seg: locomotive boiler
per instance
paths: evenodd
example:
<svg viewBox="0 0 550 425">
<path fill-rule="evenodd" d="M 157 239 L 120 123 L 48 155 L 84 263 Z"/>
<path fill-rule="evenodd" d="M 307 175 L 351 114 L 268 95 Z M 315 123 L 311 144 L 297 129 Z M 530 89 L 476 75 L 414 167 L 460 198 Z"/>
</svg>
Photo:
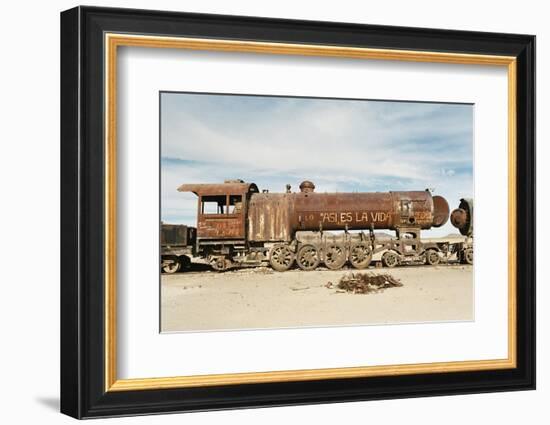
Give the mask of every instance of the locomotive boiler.
<svg viewBox="0 0 550 425">
<path fill-rule="evenodd" d="M 356 193 L 316 193 L 314 183 L 307 181 L 300 183 L 300 192 L 292 192 L 289 184 L 283 193 L 260 192 L 255 183 L 246 183 L 241 180 L 229 180 L 221 184 L 183 184 L 177 190 L 181 192 L 191 192 L 198 196 L 197 225 L 194 254 L 204 258 L 218 271 L 237 266 L 255 266 L 268 262 L 275 270 L 282 271 L 289 269 L 295 263 L 304 270 L 311 270 L 322 264 L 331 269 L 338 269 L 348 262 L 354 267 L 359 269 L 367 267 L 376 253 L 383 253 L 381 260 L 387 267 L 392 267 L 405 260 L 422 261 L 432 264 L 439 262 L 441 248 L 436 244 L 424 244 L 420 239 L 420 231 L 444 225 L 449 217 L 449 205 L 443 197 L 432 195 L 429 190 L 419 191 Z M 375 236 L 375 230 L 395 230 L 397 237 L 380 240 Z"/>
<path fill-rule="evenodd" d="M 300 185 L 300 192 L 279 194 L 263 193 L 250 195 L 248 212 L 248 237 L 250 241 L 289 241 L 293 239 L 297 231 L 363 230 L 378 229 L 396 230 L 402 227 L 414 227 L 420 229 L 428 229 L 444 225 L 449 218 L 449 207 L 447 202 L 442 196 L 433 196 L 427 191 L 357 193 L 314 193 L 315 186 L 312 182 L 306 181 Z"/>
</svg>

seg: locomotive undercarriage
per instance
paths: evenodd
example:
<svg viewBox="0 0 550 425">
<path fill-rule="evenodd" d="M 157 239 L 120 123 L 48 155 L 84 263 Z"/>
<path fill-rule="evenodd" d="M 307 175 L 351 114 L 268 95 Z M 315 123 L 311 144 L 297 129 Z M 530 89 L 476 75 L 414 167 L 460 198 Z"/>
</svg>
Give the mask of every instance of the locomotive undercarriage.
<svg viewBox="0 0 550 425">
<path fill-rule="evenodd" d="M 237 267 L 247 267 L 270 266 L 277 271 L 285 271 L 296 265 L 303 270 L 314 270 L 320 265 L 332 270 L 337 270 L 348 264 L 357 269 L 365 269 L 374 261 L 388 268 L 408 264 L 422 264 L 435 265 L 455 260 L 461 263 L 473 264 L 473 246 L 469 238 L 458 241 L 450 241 L 446 240 L 425 242 L 420 239 L 420 230 L 416 228 L 400 228 L 396 233 L 396 237 L 379 238 L 372 232 L 334 234 L 329 232 L 310 232 L 306 235 L 299 235 L 290 242 L 281 242 L 248 244 L 243 241 L 210 241 L 201 245 L 200 250 L 213 269 L 221 271 Z"/>
</svg>

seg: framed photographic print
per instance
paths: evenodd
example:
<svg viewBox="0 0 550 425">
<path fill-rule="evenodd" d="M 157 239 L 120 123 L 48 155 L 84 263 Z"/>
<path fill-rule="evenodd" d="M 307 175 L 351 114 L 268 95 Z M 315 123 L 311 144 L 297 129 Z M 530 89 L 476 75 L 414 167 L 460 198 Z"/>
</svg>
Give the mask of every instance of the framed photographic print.
<svg viewBox="0 0 550 425">
<path fill-rule="evenodd" d="M 61 13 L 61 159 L 62 165 L 61 412 L 81 418 L 531 389 L 535 387 L 535 267 L 534 36 L 121 9 L 78 7 Z"/>
</svg>

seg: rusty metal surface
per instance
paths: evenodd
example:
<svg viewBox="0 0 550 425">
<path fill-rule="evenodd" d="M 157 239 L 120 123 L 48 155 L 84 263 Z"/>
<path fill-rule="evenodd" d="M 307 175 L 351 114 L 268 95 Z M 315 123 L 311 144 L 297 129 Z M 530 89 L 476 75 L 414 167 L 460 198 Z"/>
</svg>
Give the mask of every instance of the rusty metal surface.
<svg viewBox="0 0 550 425">
<path fill-rule="evenodd" d="M 164 271 L 169 273 L 178 271 L 182 265 L 175 265 L 171 266 L 166 263 L 167 259 L 170 259 L 179 258 L 192 255 L 192 247 L 196 240 L 196 229 L 193 227 L 177 224 L 169 224 L 161 223 L 160 240 L 161 238 L 161 254 L 165 268 Z"/>
<path fill-rule="evenodd" d="M 261 194 L 251 194 L 248 206 L 248 239 L 251 241 L 264 241 L 268 242 L 277 241 L 290 241 L 293 236 L 293 230 L 291 226 L 291 220 L 293 205 L 292 200 L 294 194 L 290 193 L 279 194 L 259 193 Z"/>
<path fill-rule="evenodd" d="M 426 191 L 411 191 L 407 192 L 365 193 L 332 193 L 296 194 L 296 224 L 298 230 L 312 230 L 322 228 L 328 230 L 343 230 L 386 229 L 393 230 L 403 226 L 414 226 L 424 229 L 428 229 L 434 226 L 434 204 L 431 194 Z"/>
<path fill-rule="evenodd" d="M 300 193 L 294 194 L 294 202 L 295 206 L 293 220 L 293 224 L 296 230 L 346 230 L 363 230 L 371 228 L 376 229 L 389 229 L 393 230 L 400 226 L 413 225 L 423 228 L 429 228 L 433 226 L 434 211 L 432 198 L 430 193 L 425 191 L 413 191 L 409 192 L 363 193 Z"/>
<path fill-rule="evenodd" d="M 309 193 L 314 192 L 315 186 L 313 182 L 306 180 L 299 185 L 299 187 L 300 191 L 304 193 Z"/>
<path fill-rule="evenodd" d="M 195 230 L 194 228 L 183 225 L 166 224 L 162 223 L 161 226 L 161 231 L 160 235 L 161 239 L 161 245 L 163 246 L 167 245 L 174 246 L 184 246 L 188 245 L 192 243 L 195 235 Z"/>
<path fill-rule="evenodd" d="M 452 225 L 458 229 L 462 235 L 469 236 L 473 234 L 473 199 L 461 199 L 460 202 L 459 207 L 451 212 L 451 221 Z"/>
<path fill-rule="evenodd" d="M 412 191 L 408 192 L 364 193 L 325 193 L 305 192 L 285 194 L 252 194 L 250 198 L 248 219 L 249 239 L 253 241 L 287 241 L 292 239 L 296 231 L 339 230 L 395 229 L 405 226 L 412 226 L 424 229 L 441 226 L 447 221 L 449 212 L 448 204 L 444 198 L 438 196 L 434 197 L 427 191 Z"/>
<path fill-rule="evenodd" d="M 316 193 L 314 183 L 306 180 L 300 184 L 300 193 L 259 193 L 256 184 L 239 181 L 230 181 L 220 184 L 184 184 L 179 187 L 178 191 L 191 191 L 199 196 L 199 205 L 205 196 L 216 196 L 221 198 L 219 205 L 229 205 L 230 195 L 238 194 L 243 196 L 242 205 L 237 212 L 218 207 L 218 213 L 203 213 L 199 206 L 198 213 L 198 239 L 246 239 L 250 242 L 288 242 L 293 240 L 297 231 L 342 230 L 359 230 L 382 229 L 395 230 L 405 227 L 412 227 L 423 229 L 442 226 L 448 220 L 449 208 L 447 201 L 439 196 L 432 196 L 429 191 L 414 191 L 359 193 Z"/>
<path fill-rule="evenodd" d="M 366 193 L 299 193 L 294 196 L 295 211 L 293 217 L 293 230 L 319 230 L 370 229 L 371 222 L 377 228 L 388 228 L 395 220 L 394 214 L 388 214 L 388 211 L 393 210 L 393 200 L 389 193 L 380 194 L 374 193 L 370 194 Z"/>
<path fill-rule="evenodd" d="M 182 184 L 176 189 L 180 192 L 192 192 L 199 196 L 206 195 L 242 194 L 258 192 L 257 184 L 251 183 L 229 182 L 231 183 L 211 184 Z"/>
<path fill-rule="evenodd" d="M 248 194 L 258 192 L 257 186 L 253 183 L 245 183 L 239 180 L 231 180 L 220 184 L 184 184 L 178 187 L 178 191 L 183 192 L 193 192 L 199 197 L 198 202 L 199 205 L 197 223 L 197 235 L 199 239 L 245 239 L 246 205 Z M 203 198 L 208 196 L 219 196 L 224 198 L 223 205 L 224 206 L 223 213 L 217 214 L 210 213 L 206 214 L 201 212 L 200 208 Z M 230 214 L 228 210 L 229 206 L 230 195 L 242 195 L 242 201 L 237 209 Z"/>
<path fill-rule="evenodd" d="M 244 215 L 242 214 L 200 214 L 198 220 L 197 233 L 199 238 L 208 239 L 243 239 L 245 235 L 244 228 Z"/>
<path fill-rule="evenodd" d="M 464 228 L 467 224 L 468 219 L 468 215 L 465 210 L 461 208 L 454 209 L 451 215 L 451 222 L 453 226 L 459 229 Z"/>
<path fill-rule="evenodd" d="M 450 211 L 448 202 L 442 197 L 437 195 L 432 197 L 433 202 L 434 206 L 433 211 L 433 227 L 440 227 L 445 224 L 448 220 Z"/>
</svg>

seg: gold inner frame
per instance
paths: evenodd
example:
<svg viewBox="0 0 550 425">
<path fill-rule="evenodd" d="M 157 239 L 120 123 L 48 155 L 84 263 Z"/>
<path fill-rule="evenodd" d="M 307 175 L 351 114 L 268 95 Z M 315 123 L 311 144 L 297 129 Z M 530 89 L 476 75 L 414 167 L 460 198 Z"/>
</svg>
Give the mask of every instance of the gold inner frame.
<svg viewBox="0 0 550 425">
<path fill-rule="evenodd" d="M 119 391 L 243 384 L 380 376 L 491 370 L 515 368 L 517 363 L 516 352 L 516 137 L 516 57 L 502 56 L 347 47 L 207 39 L 149 36 L 106 33 L 105 41 L 105 209 L 105 391 Z M 402 61 L 501 66 L 507 67 L 508 77 L 508 324 L 508 358 L 501 359 L 370 366 L 239 373 L 129 379 L 118 379 L 116 371 L 117 354 L 116 325 L 116 186 L 116 146 L 117 50 L 118 46 L 125 46 L 256 53 Z"/>
</svg>

